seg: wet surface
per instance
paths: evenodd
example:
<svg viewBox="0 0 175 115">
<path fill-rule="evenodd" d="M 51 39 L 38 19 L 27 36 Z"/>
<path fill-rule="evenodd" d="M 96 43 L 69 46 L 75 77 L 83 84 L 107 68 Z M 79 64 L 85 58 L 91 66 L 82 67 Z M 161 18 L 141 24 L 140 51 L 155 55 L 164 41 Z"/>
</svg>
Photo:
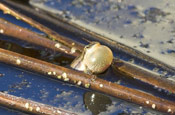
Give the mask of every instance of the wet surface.
<svg viewBox="0 0 175 115">
<path fill-rule="evenodd" d="M 52 80 L 40 75 L 35 74 L 18 69 L 4 64 L 1 64 L 0 72 L 1 70 L 5 75 L 1 80 L 1 88 L 0 90 L 6 93 L 12 94 L 13 95 L 22 97 L 40 102 L 58 107 L 70 109 L 69 103 L 71 105 L 73 104 L 79 106 L 77 105 L 78 103 L 81 107 L 83 104 L 83 100 L 82 96 L 85 91 L 85 90 L 80 89 L 64 83 L 57 81 Z M 79 109 L 74 108 L 74 111 L 81 112 L 84 110 L 83 108 L 78 110 Z M 73 98 L 73 100 L 68 100 L 71 98 Z"/>
<path fill-rule="evenodd" d="M 5 108 L 0 106 L 0 113 L 2 113 L 6 115 L 28 115 L 28 114 L 17 111 Z"/>
<path fill-rule="evenodd" d="M 100 0 L 95 1 L 91 0 L 87 1 L 75 0 L 59 1 L 47 0 L 43 2 L 42 0 L 31 0 L 30 2 L 31 4 L 40 8 L 44 8 L 44 10 L 48 10 L 53 13 L 81 26 L 96 32 L 99 34 L 106 36 L 111 39 L 115 40 L 142 52 L 148 55 L 164 62 L 174 67 L 175 67 L 173 52 L 175 46 L 173 40 L 174 42 L 174 24 L 173 26 L 174 20 L 174 4 L 173 0 L 165 1 L 159 0 L 153 1 L 155 2 L 149 1 L 145 2 L 144 0 L 140 1 L 141 0 L 136 0 L 132 1 L 126 0 L 119 1 L 113 0 L 110 1 Z"/>
<path fill-rule="evenodd" d="M 157 113 L 147 109 L 134 104 L 128 103 L 122 100 L 114 98 L 93 92 L 89 92 L 89 91 L 76 86 L 46 78 L 45 76 L 40 75 L 9 66 L 1 63 L 0 66 L 0 71 L 4 73 L 4 77 L 0 78 L 1 83 L 1 87 L 0 91 L 11 94 L 17 96 L 23 97 L 29 99 L 39 102 L 63 108 L 80 114 L 89 114 L 94 113 L 93 106 L 99 106 L 99 102 L 102 101 L 100 106 L 104 107 L 103 108 L 103 109 L 99 108 L 98 107 L 96 112 L 103 114 L 103 113 L 108 114 L 113 114 L 125 112 L 128 113 L 134 113 L 132 112 L 141 113 Z M 85 99 L 86 101 L 93 97 L 92 94 L 94 94 L 97 96 L 93 100 L 86 102 L 85 103 Z M 103 102 L 105 98 L 106 102 Z"/>
<path fill-rule="evenodd" d="M 47 104 L 65 109 L 81 114 L 85 114 L 89 115 L 94 114 L 144 114 L 148 115 L 151 114 L 164 114 L 162 113 L 156 112 L 138 105 L 132 104 L 119 99 L 114 98 L 106 95 L 95 92 L 79 87 L 62 82 L 49 79 L 44 76 L 32 72 L 26 71 L 0 62 L 0 91 L 33 100 L 39 102 Z M 154 24 L 160 21 L 160 18 L 167 17 L 171 13 L 160 10 L 160 8 L 145 8 L 144 12 L 147 16 L 141 16 L 137 10 L 139 8 L 134 5 L 126 5 L 126 2 L 133 4 L 128 1 L 122 2 L 117 2 L 112 0 L 108 2 L 104 1 L 99 2 L 91 0 L 83 2 L 80 0 L 67 1 L 63 1 L 59 0 L 56 4 L 56 10 L 60 6 L 58 10 L 64 11 L 61 15 L 70 20 L 75 18 L 85 22 L 89 25 L 94 26 L 93 24 L 98 25 L 97 27 L 108 27 L 103 29 L 108 31 L 113 30 L 113 33 L 120 35 L 120 39 L 124 39 L 130 42 L 134 39 L 138 44 L 133 46 L 138 47 L 145 49 L 146 53 L 152 52 L 152 42 L 148 44 L 148 40 L 143 41 L 145 38 L 142 33 L 136 34 L 133 32 L 122 29 L 116 28 L 124 26 L 121 24 L 126 23 L 123 25 L 131 25 L 127 28 L 131 28 L 137 25 L 132 25 L 135 18 L 139 18 L 140 24 L 150 22 Z M 59 65 L 63 66 L 68 67 L 72 60 L 71 58 L 65 56 L 60 53 L 51 51 L 34 46 L 34 45 L 25 43 L 21 41 L 16 41 L 12 38 L 0 34 L 0 47 L 6 49 L 23 54 L 28 56 L 33 57 L 46 61 Z M 103 79 L 117 83 L 122 85 L 141 90 L 146 91 L 160 97 L 166 98 L 174 101 L 174 96 L 170 95 L 167 95 L 167 93 L 161 92 L 148 84 L 144 84 L 139 81 L 135 81 L 126 79 L 121 75 L 113 71 L 110 67 L 106 72 L 100 75 L 99 76 Z M 17 20 L 11 16 L 5 15 L 0 11 L 0 16 L 10 21 L 15 24 L 28 28 L 40 34 L 44 35 L 45 34 L 23 22 Z M 17 114 L 14 112 L 12 112 L 0 107 L 0 112 L 11 114 Z M 47 6 L 55 5 L 55 1 L 46 0 Z M 113 15 L 117 10 L 121 16 L 111 15 L 109 9 L 113 11 Z M 132 15 L 126 19 L 124 14 L 123 16 L 124 11 L 128 17 L 128 12 Z M 99 18 L 103 21 L 94 22 L 94 18 Z M 175 40 L 171 39 L 166 43 L 173 44 Z M 127 56 L 125 60 L 130 60 L 131 63 L 135 59 L 129 59 Z M 109 24 L 111 23 L 111 29 L 104 24 Z M 172 53 L 175 51 L 170 49 L 169 48 L 168 52 Z M 103 14 L 108 14 L 109 11 L 109 16 L 104 17 Z M 151 4 L 145 4 L 145 7 L 149 7 Z M 118 25 L 112 28 L 114 22 Z M 158 71 L 160 69 L 155 67 L 154 71 Z M 159 48 L 155 48 L 156 52 L 160 50 Z M 139 33 L 144 28 L 140 27 Z M 37 4 L 41 2 L 40 0 L 37 0 Z M 89 16 L 82 15 L 82 12 Z M 77 9 L 82 9 L 80 10 L 77 13 Z M 32 0 L 32 2 L 36 2 L 36 0 Z M 99 9 L 103 7 L 103 11 Z M 132 39 L 128 39 L 130 35 Z M 93 12 L 98 10 L 98 13 Z M 113 3 L 111 7 L 108 6 Z M 126 32 L 125 35 L 121 33 Z M 156 41 L 160 39 L 156 39 L 155 43 Z M 168 50 L 166 49 L 162 48 L 164 50 Z M 131 18 L 132 20 L 127 19 Z M 158 47 L 157 45 L 154 46 Z"/>
<path fill-rule="evenodd" d="M 112 102 L 110 98 L 104 95 L 92 92 L 86 92 L 84 95 L 84 101 L 85 107 L 91 111 L 93 115 L 94 114 L 98 114 L 102 112 L 105 112 L 107 110 L 107 106 L 109 106 L 113 103 Z"/>
<path fill-rule="evenodd" d="M 31 44 L 21 41 L 14 39 L 16 38 L 11 38 L 6 36 L 0 35 L 1 39 L 0 40 L 0 48 L 6 49 L 14 52 L 22 54 L 27 56 L 32 57 L 45 61 L 53 63 L 59 65 L 63 66 L 67 66 L 72 62 L 73 58 L 71 57 L 69 57 L 61 53 L 55 52 L 56 51 L 51 51 L 47 49 L 44 49 L 40 47 L 35 46 Z"/>
<path fill-rule="evenodd" d="M 21 26 L 28 29 L 32 31 L 34 31 L 42 35 L 46 35 L 44 33 L 33 27 L 22 21 L 18 20 L 14 17 L 10 15 L 6 14 L 5 16 L 1 10 L 0 12 L 0 18 L 2 18 L 10 22 L 19 26 Z"/>
</svg>

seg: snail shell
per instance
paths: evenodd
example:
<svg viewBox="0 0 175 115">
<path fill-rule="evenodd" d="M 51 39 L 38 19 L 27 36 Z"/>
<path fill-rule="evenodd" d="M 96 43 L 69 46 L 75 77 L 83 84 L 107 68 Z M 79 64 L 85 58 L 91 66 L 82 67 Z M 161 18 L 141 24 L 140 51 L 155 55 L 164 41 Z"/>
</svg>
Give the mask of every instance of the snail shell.
<svg viewBox="0 0 175 115">
<path fill-rule="evenodd" d="M 107 47 L 97 42 L 92 42 L 92 43 L 86 46 L 85 47 L 83 52 L 80 57 L 77 58 L 72 62 L 71 67 L 75 69 L 80 71 L 84 71 L 86 73 L 93 73 L 98 74 L 104 72 L 111 64 L 113 59 L 113 55 L 111 50 Z"/>
</svg>

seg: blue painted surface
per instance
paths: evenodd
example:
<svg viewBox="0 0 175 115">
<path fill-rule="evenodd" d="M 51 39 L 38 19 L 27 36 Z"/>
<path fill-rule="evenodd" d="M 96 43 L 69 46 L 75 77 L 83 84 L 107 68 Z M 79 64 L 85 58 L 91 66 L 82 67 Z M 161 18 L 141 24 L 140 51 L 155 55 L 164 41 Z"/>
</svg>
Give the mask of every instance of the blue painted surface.
<svg viewBox="0 0 175 115">
<path fill-rule="evenodd" d="M 51 105 L 56 107 L 60 107 L 77 113 L 86 114 L 90 115 L 92 112 L 86 108 L 84 103 L 85 97 L 84 97 L 87 92 L 91 92 L 89 90 L 69 84 L 51 79 L 49 79 L 45 76 L 41 75 L 18 68 L 2 63 L 0 63 L 0 73 L 6 74 L 2 77 L 0 77 L 0 91 L 4 91 L 16 96 L 18 96 L 33 100 L 39 102 Z M 122 100 L 107 96 L 104 96 L 108 98 L 113 102 L 107 106 L 107 110 L 105 111 L 101 111 L 101 114 L 107 114 L 114 115 L 120 113 L 124 113 L 128 114 L 136 112 L 137 113 L 141 113 L 160 114 L 160 113 L 144 108 L 140 108 L 140 106 L 126 102 Z M 0 16 L 9 21 L 20 26 L 27 28 L 38 33 L 43 34 L 40 31 L 21 21 L 17 20 L 13 17 L 9 15 L 4 15 L 0 10 Z M 138 87 L 126 82 L 125 82 L 121 79 L 112 76 L 112 71 L 110 68 L 105 74 L 101 75 L 101 77 L 110 81 L 122 82 L 119 84 L 126 86 L 128 86 L 134 88 L 139 89 Z M 0 113 L 7 114 L 7 115 L 18 114 L 18 113 L 11 111 L 5 109 L 0 107 Z M 64 7 L 64 3 L 66 6 L 66 2 L 67 1 L 63 2 L 63 6 L 59 8 Z M 22 43 L 21 46 L 23 46 Z"/>
<path fill-rule="evenodd" d="M 136 0 L 132 1 L 128 0 L 118 0 L 120 1 L 114 0 L 109 1 L 103 0 L 88 1 L 74 0 L 49 0 L 45 1 L 37 0 L 30 0 L 30 4 L 36 7 L 51 13 L 60 18 L 61 17 L 68 21 L 83 27 L 91 31 L 93 31 L 101 35 L 130 47 L 162 62 L 169 64 L 173 69 L 174 61 L 174 47 L 173 43 L 174 39 L 172 36 L 174 36 L 174 28 L 173 24 L 167 23 L 170 22 L 175 23 L 174 18 L 169 18 L 167 17 L 170 16 L 174 17 L 174 13 L 170 13 L 173 11 L 174 7 L 169 7 L 173 4 L 173 0 L 163 2 L 159 2 L 162 0 L 157 0 L 153 2 L 150 0 L 146 2 L 143 0 Z M 120 49 L 115 48 L 114 52 L 118 52 L 114 56 L 123 60 L 127 61 L 131 60 L 135 64 L 160 74 L 163 76 L 174 79 L 175 77 L 174 73 L 164 69 L 160 66 L 159 67 L 147 62 L 140 58 L 134 57 L 123 52 L 120 52 Z M 88 40 L 92 39 L 87 38 Z"/>
<path fill-rule="evenodd" d="M 0 72 L 4 74 L 4 76 L 0 78 L 1 86 L 0 90 L 2 91 L 6 91 L 10 94 L 33 100 L 39 102 L 40 102 L 58 107 L 60 107 L 65 105 L 65 103 L 69 101 L 71 104 L 75 104 L 79 103 L 83 105 L 83 98 L 82 96 L 85 91 L 86 93 L 86 90 L 79 88 L 77 88 L 68 84 L 53 80 L 54 79 L 49 79 L 44 76 L 40 75 L 30 72 L 22 70 L 18 68 L 14 67 L 4 64 L 0 63 Z M 86 109 L 82 107 L 82 111 Z M 78 98 L 74 99 L 75 95 Z M 68 100 L 71 99 L 73 100 Z"/>
<path fill-rule="evenodd" d="M 40 34 L 43 34 L 44 36 L 44 33 L 37 29 L 22 21 L 18 20 L 14 17 L 8 14 L 3 15 L 5 14 L 0 10 L 0 18 L 2 18 L 8 21 L 10 21 L 10 22 L 19 26 L 21 26 L 28 29 L 32 31 L 34 31 Z"/>
<path fill-rule="evenodd" d="M 20 69 L 3 63 L 0 63 L 0 73 L 2 73 L 5 75 L 2 77 L 0 77 L 0 83 L 1 83 L 0 87 L 0 91 L 4 91 L 10 94 L 28 99 L 58 107 L 63 107 L 69 109 L 69 104 L 65 104 L 69 102 L 71 106 L 74 106 L 78 104 L 82 106 L 80 107 L 78 111 L 84 111 L 86 110 L 84 106 L 83 105 L 83 95 L 86 91 L 85 89 L 79 88 L 76 87 L 69 84 L 53 80 L 54 79 L 49 79 L 44 76 L 40 75 Z M 24 22 L 17 20 L 12 16 L 8 15 L 4 15 L 2 11 L 0 11 L 0 18 L 6 19 L 8 21 L 12 22 L 12 23 L 29 29 L 40 34 L 44 34 L 41 32 L 37 29 L 32 27 Z M 9 114 L 18 114 L 14 112 L 6 110 L 5 108 L 0 108 L 0 113 Z M 0 40 L 12 41 L 16 41 L 14 39 L 7 38 L 6 40 L 4 36 L 1 36 Z M 16 43 L 18 42 L 18 45 L 20 45 L 24 47 L 23 42 L 20 42 L 19 43 L 18 41 L 12 43 Z M 28 46 L 35 48 L 31 45 L 29 43 L 27 47 L 30 47 Z"/>
</svg>

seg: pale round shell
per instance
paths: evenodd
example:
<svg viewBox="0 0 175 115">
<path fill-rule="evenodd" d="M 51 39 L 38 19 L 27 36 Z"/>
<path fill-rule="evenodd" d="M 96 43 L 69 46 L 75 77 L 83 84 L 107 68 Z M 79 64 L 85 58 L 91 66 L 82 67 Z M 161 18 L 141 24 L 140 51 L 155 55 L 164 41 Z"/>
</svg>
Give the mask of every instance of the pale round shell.
<svg viewBox="0 0 175 115">
<path fill-rule="evenodd" d="M 113 55 L 111 50 L 107 47 L 97 42 L 92 42 L 91 44 L 87 45 L 84 49 L 83 53 L 72 62 L 71 67 L 77 70 L 86 72 L 87 73 L 93 73 L 98 74 L 104 72 L 111 64 L 113 59 Z"/>
<path fill-rule="evenodd" d="M 111 50 L 107 47 L 103 45 L 98 45 L 98 46 L 93 48 L 90 52 L 86 52 L 85 56 L 84 57 L 84 63 L 92 73 L 101 73 L 105 71 L 111 64 L 113 59 L 113 55 Z"/>
</svg>

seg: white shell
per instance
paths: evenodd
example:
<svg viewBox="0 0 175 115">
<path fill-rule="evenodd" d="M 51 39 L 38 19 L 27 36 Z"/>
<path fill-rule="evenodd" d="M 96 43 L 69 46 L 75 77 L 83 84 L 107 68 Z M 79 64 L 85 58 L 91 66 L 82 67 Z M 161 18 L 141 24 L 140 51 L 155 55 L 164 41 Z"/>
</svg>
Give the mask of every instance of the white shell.
<svg viewBox="0 0 175 115">
<path fill-rule="evenodd" d="M 113 55 L 111 50 L 107 47 L 103 45 L 99 45 L 101 44 L 97 42 L 93 42 L 87 47 L 85 47 L 84 51 L 81 56 L 75 59 L 71 65 L 71 67 L 80 71 L 88 72 L 92 73 L 96 73 L 96 74 L 104 72 L 111 64 L 113 59 Z"/>
</svg>

